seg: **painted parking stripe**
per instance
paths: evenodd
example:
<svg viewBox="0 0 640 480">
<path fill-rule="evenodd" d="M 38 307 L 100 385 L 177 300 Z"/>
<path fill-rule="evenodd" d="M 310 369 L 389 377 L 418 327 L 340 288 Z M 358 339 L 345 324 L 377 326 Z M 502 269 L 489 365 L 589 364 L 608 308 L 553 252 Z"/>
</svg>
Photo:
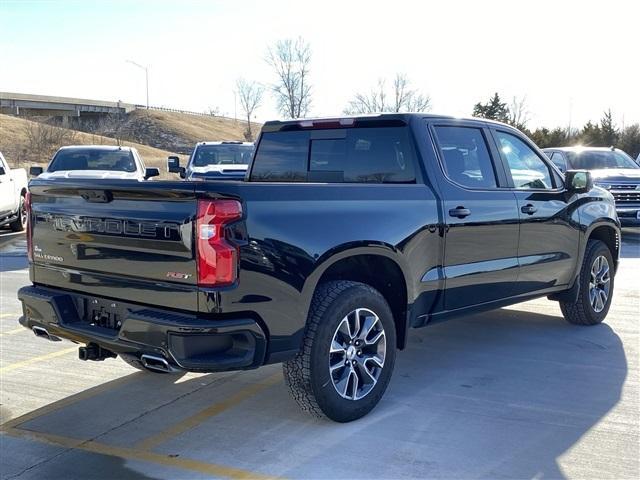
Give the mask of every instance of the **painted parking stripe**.
<svg viewBox="0 0 640 480">
<path fill-rule="evenodd" d="M 26 430 L 15 428 L 7 429 L 5 433 L 11 436 L 25 438 L 56 445 L 71 449 L 80 450 L 98 454 L 112 456 L 124 459 L 142 461 L 180 469 L 187 470 L 213 476 L 235 479 L 261 479 L 274 478 L 254 472 L 212 463 L 208 463 L 186 458 L 175 457 L 129 448 L 123 448 L 104 444 L 89 440 L 83 440 L 46 433 Z"/>
<path fill-rule="evenodd" d="M 253 396 L 263 390 L 277 383 L 282 380 L 282 373 L 277 373 L 260 382 L 249 385 L 221 402 L 216 403 L 181 421 L 171 427 L 140 442 L 135 447 L 141 450 L 146 451 L 151 450 L 157 446 L 199 425 L 208 419 L 225 411 L 235 406 L 239 403 Z"/>
<path fill-rule="evenodd" d="M 12 318 L 10 317 L 16 318 L 16 319 L 22 315 L 21 313 L 0 313 L 0 319 L 7 318 Z"/>
<path fill-rule="evenodd" d="M 77 351 L 77 347 L 73 347 L 66 349 L 35 357 L 22 361 L 11 364 L 0 368 L 0 373 L 5 373 L 38 363 L 54 358 L 68 354 L 72 352 Z"/>
</svg>

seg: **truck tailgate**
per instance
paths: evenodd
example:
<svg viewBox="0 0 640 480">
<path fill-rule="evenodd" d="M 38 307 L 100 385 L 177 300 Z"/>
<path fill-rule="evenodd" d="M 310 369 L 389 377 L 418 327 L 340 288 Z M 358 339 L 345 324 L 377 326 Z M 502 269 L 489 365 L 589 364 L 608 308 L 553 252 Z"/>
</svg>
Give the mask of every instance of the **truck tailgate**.
<svg viewBox="0 0 640 480">
<path fill-rule="evenodd" d="M 197 204 L 193 184 L 182 182 L 151 182 L 94 180 L 90 181 L 58 180 L 52 181 L 35 181 L 31 183 L 32 233 L 33 262 L 32 269 L 32 281 L 36 284 L 78 291 L 86 294 L 197 312 L 197 276 L 195 254 L 193 246 L 193 220 L 196 214 Z"/>
</svg>

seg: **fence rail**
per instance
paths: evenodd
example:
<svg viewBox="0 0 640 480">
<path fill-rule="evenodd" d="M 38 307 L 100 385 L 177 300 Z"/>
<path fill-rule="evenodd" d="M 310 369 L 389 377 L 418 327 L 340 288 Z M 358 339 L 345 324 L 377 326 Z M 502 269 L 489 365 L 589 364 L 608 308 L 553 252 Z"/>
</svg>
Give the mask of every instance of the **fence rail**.
<svg viewBox="0 0 640 480">
<path fill-rule="evenodd" d="M 135 104 L 135 109 L 145 109 L 185 114 L 199 116 L 220 118 L 230 120 L 239 121 L 235 118 L 221 115 L 211 114 L 203 112 L 197 112 L 166 107 L 152 106 L 147 107 L 146 105 Z M 246 121 L 239 120 L 244 123 Z"/>
</svg>

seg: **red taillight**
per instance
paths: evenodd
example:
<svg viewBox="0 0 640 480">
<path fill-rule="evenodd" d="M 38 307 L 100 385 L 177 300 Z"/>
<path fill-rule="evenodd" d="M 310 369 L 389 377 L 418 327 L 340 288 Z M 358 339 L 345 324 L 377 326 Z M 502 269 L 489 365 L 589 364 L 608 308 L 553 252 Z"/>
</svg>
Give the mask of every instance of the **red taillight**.
<svg viewBox="0 0 640 480">
<path fill-rule="evenodd" d="M 238 248 L 227 241 L 225 237 L 225 225 L 242 218 L 242 207 L 239 201 L 231 200 L 199 200 L 198 205 L 196 223 L 196 241 L 197 247 L 196 251 L 198 275 L 198 285 L 205 286 L 222 286 L 234 283 L 237 277 Z"/>
<path fill-rule="evenodd" d="M 31 204 L 31 196 L 30 192 L 27 192 L 24 199 L 27 218 L 26 234 L 27 242 L 27 254 L 29 262 L 33 261 L 33 256 L 32 233 L 32 227 Z"/>
</svg>

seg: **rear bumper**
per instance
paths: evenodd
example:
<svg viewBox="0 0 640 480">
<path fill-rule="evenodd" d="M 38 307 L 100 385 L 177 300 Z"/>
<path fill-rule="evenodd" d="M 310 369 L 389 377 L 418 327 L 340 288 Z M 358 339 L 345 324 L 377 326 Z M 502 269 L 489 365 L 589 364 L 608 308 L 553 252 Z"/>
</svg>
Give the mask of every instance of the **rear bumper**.
<svg viewBox="0 0 640 480">
<path fill-rule="evenodd" d="M 20 289 L 17 295 L 23 306 L 23 315 L 19 321 L 25 328 L 42 327 L 52 335 L 78 343 L 94 343 L 117 354 L 133 356 L 150 355 L 164 358 L 173 369 L 208 372 L 256 368 L 264 363 L 267 341 L 265 333 L 258 323 L 250 318 L 239 318 L 220 320 L 205 319 L 195 314 L 191 315 L 125 303 L 121 303 L 71 292 L 35 286 L 28 286 Z M 107 328 L 90 323 L 84 318 L 89 307 L 96 303 L 108 304 L 117 314 L 118 328 Z"/>
</svg>

